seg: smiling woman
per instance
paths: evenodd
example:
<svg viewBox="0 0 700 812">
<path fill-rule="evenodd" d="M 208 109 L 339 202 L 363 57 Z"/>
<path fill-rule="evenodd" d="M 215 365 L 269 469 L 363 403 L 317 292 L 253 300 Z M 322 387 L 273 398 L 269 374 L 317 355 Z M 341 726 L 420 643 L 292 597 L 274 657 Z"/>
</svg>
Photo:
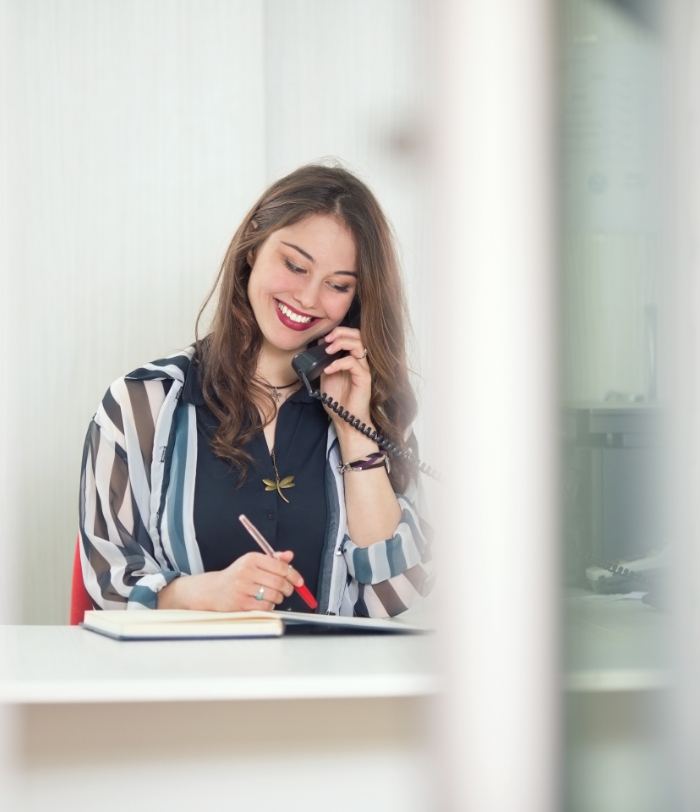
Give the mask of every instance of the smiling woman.
<svg viewBox="0 0 700 812">
<path fill-rule="evenodd" d="M 360 180 L 341 168 L 307 165 L 273 184 L 253 206 L 233 236 L 215 284 L 198 317 L 194 346 L 139 368 L 111 384 L 89 428 L 83 458 L 80 501 L 81 557 L 85 582 L 96 608 L 185 608 L 229 611 L 279 607 L 305 610 L 293 589 L 304 583 L 317 596 L 320 612 L 374 616 L 397 615 L 428 591 L 431 532 L 422 515 L 417 477 L 403 458 L 389 466 L 377 445 L 307 394 L 290 365 L 293 355 L 323 338 L 328 353 L 346 352 L 323 370 L 321 389 L 392 442 L 417 446 L 410 428 L 417 406 L 408 378 L 405 350 L 405 307 L 399 270 L 388 224 L 374 196 Z M 280 553 L 274 559 L 253 551 L 247 534 L 234 517 L 245 512 Z M 218 290 L 218 303 L 209 332 L 200 339 L 198 327 L 206 305 Z"/>
</svg>

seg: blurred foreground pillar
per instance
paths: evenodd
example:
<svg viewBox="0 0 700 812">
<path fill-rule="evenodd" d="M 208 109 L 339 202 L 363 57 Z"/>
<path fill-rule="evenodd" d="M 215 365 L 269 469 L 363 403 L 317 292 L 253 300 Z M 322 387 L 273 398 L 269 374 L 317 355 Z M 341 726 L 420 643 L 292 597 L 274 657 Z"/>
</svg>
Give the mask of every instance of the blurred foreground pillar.
<svg viewBox="0 0 700 812">
<path fill-rule="evenodd" d="M 0 0 L 0 107 L 5 113 L 0 118 L 0 379 L 4 387 L 0 401 L 0 624 L 11 623 L 16 617 L 18 569 L 16 551 L 20 536 L 16 479 L 20 448 L 19 416 L 22 386 L 19 370 L 23 368 L 21 353 L 21 338 L 27 329 L 42 329 L 36 325 L 21 325 L 17 316 L 17 235 L 12 233 L 10 212 L 15 203 L 10 194 L 12 186 L 8 181 L 13 162 L 8 147 L 12 116 L 6 112 L 15 108 L 7 84 L 1 78 L 8 76 L 15 45 L 12 38 L 12 5 L 5 0 Z M 16 762 L 16 723 L 14 710 L 0 703 L 0 802 L 3 809 L 17 809 Z M 9 652 L 0 651 L 0 658 L 7 657 Z"/>
<path fill-rule="evenodd" d="M 700 521 L 700 284 L 699 268 L 700 244 L 700 158 L 698 154 L 700 81 L 700 63 L 697 56 L 700 39 L 700 8 L 695 0 L 680 0 L 665 5 L 668 63 L 668 108 L 669 134 L 666 151 L 670 193 L 667 210 L 668 248 L 666 262 L 669 293 L 662 325 L 666 341 L 661 361 L 668 372 L 669 444 L 666 499 L 673 563 L 670 585 L 672 644 L 676 687 L 669 714 L 671 782 L 677 795 L 667 807 L 675 812 L 693 812 L 700 808 L 700 772 L 697 765 L 700 748 Z"/>
<path fill-rule="evenodd" d="M 448 681 L 438 745 L 442 775 L 440 809 L 486 812 L 546 812 L 557 808 L 558 696 L 556 637 L 558 563 L 557 542 L 557 413 L 553 196 L 553 14 L 548 2 L 517 4 L 488 0 L 443 2 L 437 38 L 439 84 L 434 135 L 440 182 L 434 205 L 436 250 L 430 273 L 435 285 L 435 317 L 444 409 L 448 412 L 441 465 L 445 478 L 439 537 L 442 652 Z"/>
</svg>

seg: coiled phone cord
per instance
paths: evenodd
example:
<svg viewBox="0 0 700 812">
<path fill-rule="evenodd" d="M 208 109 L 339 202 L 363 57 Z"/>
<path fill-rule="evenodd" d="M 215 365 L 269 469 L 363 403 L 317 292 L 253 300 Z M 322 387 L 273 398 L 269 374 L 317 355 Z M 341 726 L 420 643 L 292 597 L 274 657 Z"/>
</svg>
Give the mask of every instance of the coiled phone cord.
<svg viewBox="0 0 700 812">
<path fill-rule="evenodd" d="M 384 451 L 393 456 L 406 460 L 417 470 L 438 481 L 441 480 L 439 473 L 433 468 L 418 460 L 413 459 L 413 451 L 409 448 L 402 448 L 391 441 L 356 417 L 326 393 L 313 389 L 308 382 L 305 375 L 301 374 L 302 379 L 310 395 L 321 402 L 346 422 L 378 445 Z"/>
</svg>

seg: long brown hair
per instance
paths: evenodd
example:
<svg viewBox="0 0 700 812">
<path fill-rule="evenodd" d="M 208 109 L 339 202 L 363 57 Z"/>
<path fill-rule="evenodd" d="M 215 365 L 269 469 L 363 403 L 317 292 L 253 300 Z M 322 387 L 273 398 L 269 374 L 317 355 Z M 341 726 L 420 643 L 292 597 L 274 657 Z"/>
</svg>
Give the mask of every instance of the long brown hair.
<svg viewBox="0 0 700 812">
<path fill-rule="evenodd" d="M 265 404 L 264 413 L 274 416 L 276 404 L 270 392 L 254 378 L 262 337 L 246 293 L 251 270 L 249 259 L 272 233 L 312 215 L 324 214 L 338 217 L 351 232 L 356 242 L 358 285 L 351 311 L 359 314 L 359 325 L 372 370 L 371 421 L 380 433 L 400 445 L 417 411 L 416 400 L 408 378 L 405 343 L 407 311 L 391 229 L 376 199 L 366 185 L 343 168 L 307 164 L 269 186 L 246 215 L 230 242 L 215 283 L 198 314 L 195 330 L 197 362 L 201 364 L 203 397 L 220 424 L 211 443 L 216 455 L 233 463 L 244 480 L 251 458 L 242 448 L 270 420 L 262 418 L 257 404 Z M 393 458 L 390 477 L 396 491 L 404 490 L 411 474 L 405 461 Z M 218 287 L 219 296 L 209 335 L 199 340 L 199 320 Z"/>
</svg>

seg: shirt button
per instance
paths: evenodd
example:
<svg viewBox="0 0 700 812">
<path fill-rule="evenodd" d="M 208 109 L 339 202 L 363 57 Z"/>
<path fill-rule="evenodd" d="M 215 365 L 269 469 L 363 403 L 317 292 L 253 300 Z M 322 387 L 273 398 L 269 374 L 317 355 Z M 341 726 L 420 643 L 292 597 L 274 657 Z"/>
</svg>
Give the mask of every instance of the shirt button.
<svg viewBox="0 0 700 812">
<path fill-rule="evenodd" d="M 268 511 L 266 515 L 268 520 L 274 520 L 275 518 L 275 513 L 272 511 Z"/>
</svg>

